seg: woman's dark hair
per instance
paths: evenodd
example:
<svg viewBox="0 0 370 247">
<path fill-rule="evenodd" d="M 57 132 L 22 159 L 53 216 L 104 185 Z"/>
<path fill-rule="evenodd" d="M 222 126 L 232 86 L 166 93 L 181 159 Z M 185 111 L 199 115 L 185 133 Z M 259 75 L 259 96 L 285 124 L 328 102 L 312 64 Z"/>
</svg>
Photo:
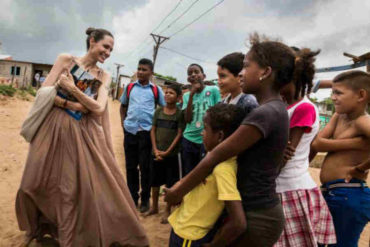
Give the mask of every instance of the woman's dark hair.
<svg viewBox="0 0 370 247">
<path fill-rule="evenodd" d="M 312 80 L 314 75 L 315 69 L 314 65 L 315 57 L 321 50 L 314 52 L 307 48 L 301 49 L 294 47 L 289 47 L 282 43 L 277 41 L 267 41 L 265 36 L 261 36 L 264 40 L 260 42 L 260 36 L 255 33 L 250 36 L 250 42 L 252 46 L 249 53 L 252 59 L 262 67 L 270 66 L 272 70 L 275 74 L 274 89 L 279 90 L 288 83 L 293 82 L 296 86 L 296 91 L 295 98 L 297 98 L 300 93 L 303 97 L 306 93 L 309 93 L 312 87 Z"/>
<path fill-rule="evenodd" d="M 199 67 L 200 71 L 201 69 L 202 74 L 204 74 L 204 70 L 203 70 L 202 66 L 198 65 L 200 64 L 192 63 L 194 64 L 190 64 L 188 67 L 188 68 L 192 66 L 195 66 Z"/>
<path fill-rule="evenodd" d="M 214 106 L 209 108 L 206 113 L 206 117 L 208 118 L 210 127 L 214 131 L 220 130 L 224 131 L 225 136 L 223 137 L 225 138 L 231 135 L 240 125 L 245 115 L 243 109 L 235 105 L 229 104 L 223 104 L 219 103 Z"/>
<path fill-rule="evenodd" d="M 86 30 L 87 38 L 86 40 L 87 50 L 90 48 L 90 39 L 93 38 L 94 38 L 94 41 L 97 42 L 103 39 L 105 35 L 112 36 L 110 37 L 114 38 L 112 34 L 108 30 L 104 29 L 98 29 L 91 27 L 90 27 Z"/>
<path fill-rule="evenodd" d="M 320 50 L 315 51 L 311 51 L 311 50 L 307 48 L 303 48 L 296 51 L 295 68 L 293 77 L 293 81 L 296 87 L 294 98 L 298 99 L 299 96 L 304 97 L 305 95 L 310 93 L 313 85 L 312 81 L 314 77 L 315 71 L 315 66 L 314 64 L 315 60 L 315 56 L 319 54 Z"/>
</svg>

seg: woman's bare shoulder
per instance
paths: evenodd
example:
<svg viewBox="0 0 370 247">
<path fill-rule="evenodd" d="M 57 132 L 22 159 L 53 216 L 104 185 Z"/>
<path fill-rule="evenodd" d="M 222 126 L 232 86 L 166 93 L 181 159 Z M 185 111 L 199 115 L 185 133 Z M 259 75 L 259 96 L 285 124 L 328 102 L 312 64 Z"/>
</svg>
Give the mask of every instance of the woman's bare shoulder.
<svg viewBox="0 0 370 247">
<path fill-rule="evenodd" d="M 57 61 L 70 61 L 74 58 L 73 57 L 71 54 L 65 53 L 60 53 L 57 57 Z"/>
</svg>

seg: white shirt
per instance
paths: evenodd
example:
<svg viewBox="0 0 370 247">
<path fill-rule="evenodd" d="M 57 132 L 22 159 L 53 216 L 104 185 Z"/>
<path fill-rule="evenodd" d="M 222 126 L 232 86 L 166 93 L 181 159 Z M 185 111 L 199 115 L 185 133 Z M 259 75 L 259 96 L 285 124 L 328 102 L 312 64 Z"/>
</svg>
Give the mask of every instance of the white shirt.
<svg viewBox="0 0 370 247">
<path fill-rule="evenodd" d="M 297 107 L 304 103 L 309 103 L 314 107 L 316 114 L 316 118 L 311 128 L 311 132 L 303 134 L 292 159 L 288 161 L 284 167 L 276 180 L 276 192 L 281 193 L 287 191 L 297 190 L 302 189 L 311 189 L 317 187 L 316 183 L 314 181 L 310 175 L 308 170 L 309 164 L 309 160 L 310 146 L 312 141 L 318 133 L 319 129 L 319 116 L 318 111 L 315 105 L 305 96 L 302 100 L 288 110 L 289 117 L 290 121 L 294 112 Z"/>
</svg>

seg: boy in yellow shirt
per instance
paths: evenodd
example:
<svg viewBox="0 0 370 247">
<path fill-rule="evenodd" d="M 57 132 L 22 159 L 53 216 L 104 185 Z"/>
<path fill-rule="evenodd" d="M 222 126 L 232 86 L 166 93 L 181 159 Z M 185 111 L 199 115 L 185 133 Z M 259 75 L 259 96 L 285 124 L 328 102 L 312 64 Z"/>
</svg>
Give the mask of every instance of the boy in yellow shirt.
<svg viewBox="0 0 370 247">
<path fill-rule="evenodd" d="M 187 247 L 208 246 L 226 246 L 233 242 L 246 229 L 246 222 L 241 202 L 241 198 L 237 186 L 236 174 L 237 170 L 236 156 L 219 164 L 205 180 L 204 182 L 196 187 L 184 197 L 184 199 L 180 206 L 171 214 L 168 220 L 173 229 L 171 233 L 169 247 L 185 246 Z M 202 133 L 205 149 L 209 152 L 236 130 L 239 126 L 243 118 L 242 109 L 234 105 L 219 104 L 208 109 L 204 118 L 204 129 Z M 216 224 L 226 206 L 228 218 L 216 235 L 217 229 Z"/>
</svg>

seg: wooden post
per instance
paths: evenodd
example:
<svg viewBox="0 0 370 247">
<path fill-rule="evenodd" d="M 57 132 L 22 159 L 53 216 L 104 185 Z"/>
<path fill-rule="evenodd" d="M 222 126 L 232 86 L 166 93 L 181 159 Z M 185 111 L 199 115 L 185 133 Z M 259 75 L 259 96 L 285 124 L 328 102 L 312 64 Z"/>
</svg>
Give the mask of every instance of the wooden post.
<svg viewBox="0 0 370 247">
<path fill-rule="evenodd" d="M 153 57 L 153 70 L 154 72 L 154 68 L 157 56 L 158 50 L 161 44 L 165 42 L 165 41 L 169 39 L 170 38 L 154 34 L 151 33 L 150 35 L 152 36 L 155 42 Z"/>
<path fill-rule="evenodd" d="M 116 99 L 117 99 L 119 86 L 120 81 L 118 80 L 120 80 L 119 71 L 121 67 L 125 67 L 123 66 L 125 65 L 116 63 L 115 64 L 117 67 L 117 73 L 116 84 L 116 88 L 114 94 L 113 96 L 112 94 L 113 100 Z"/>
</svg>

